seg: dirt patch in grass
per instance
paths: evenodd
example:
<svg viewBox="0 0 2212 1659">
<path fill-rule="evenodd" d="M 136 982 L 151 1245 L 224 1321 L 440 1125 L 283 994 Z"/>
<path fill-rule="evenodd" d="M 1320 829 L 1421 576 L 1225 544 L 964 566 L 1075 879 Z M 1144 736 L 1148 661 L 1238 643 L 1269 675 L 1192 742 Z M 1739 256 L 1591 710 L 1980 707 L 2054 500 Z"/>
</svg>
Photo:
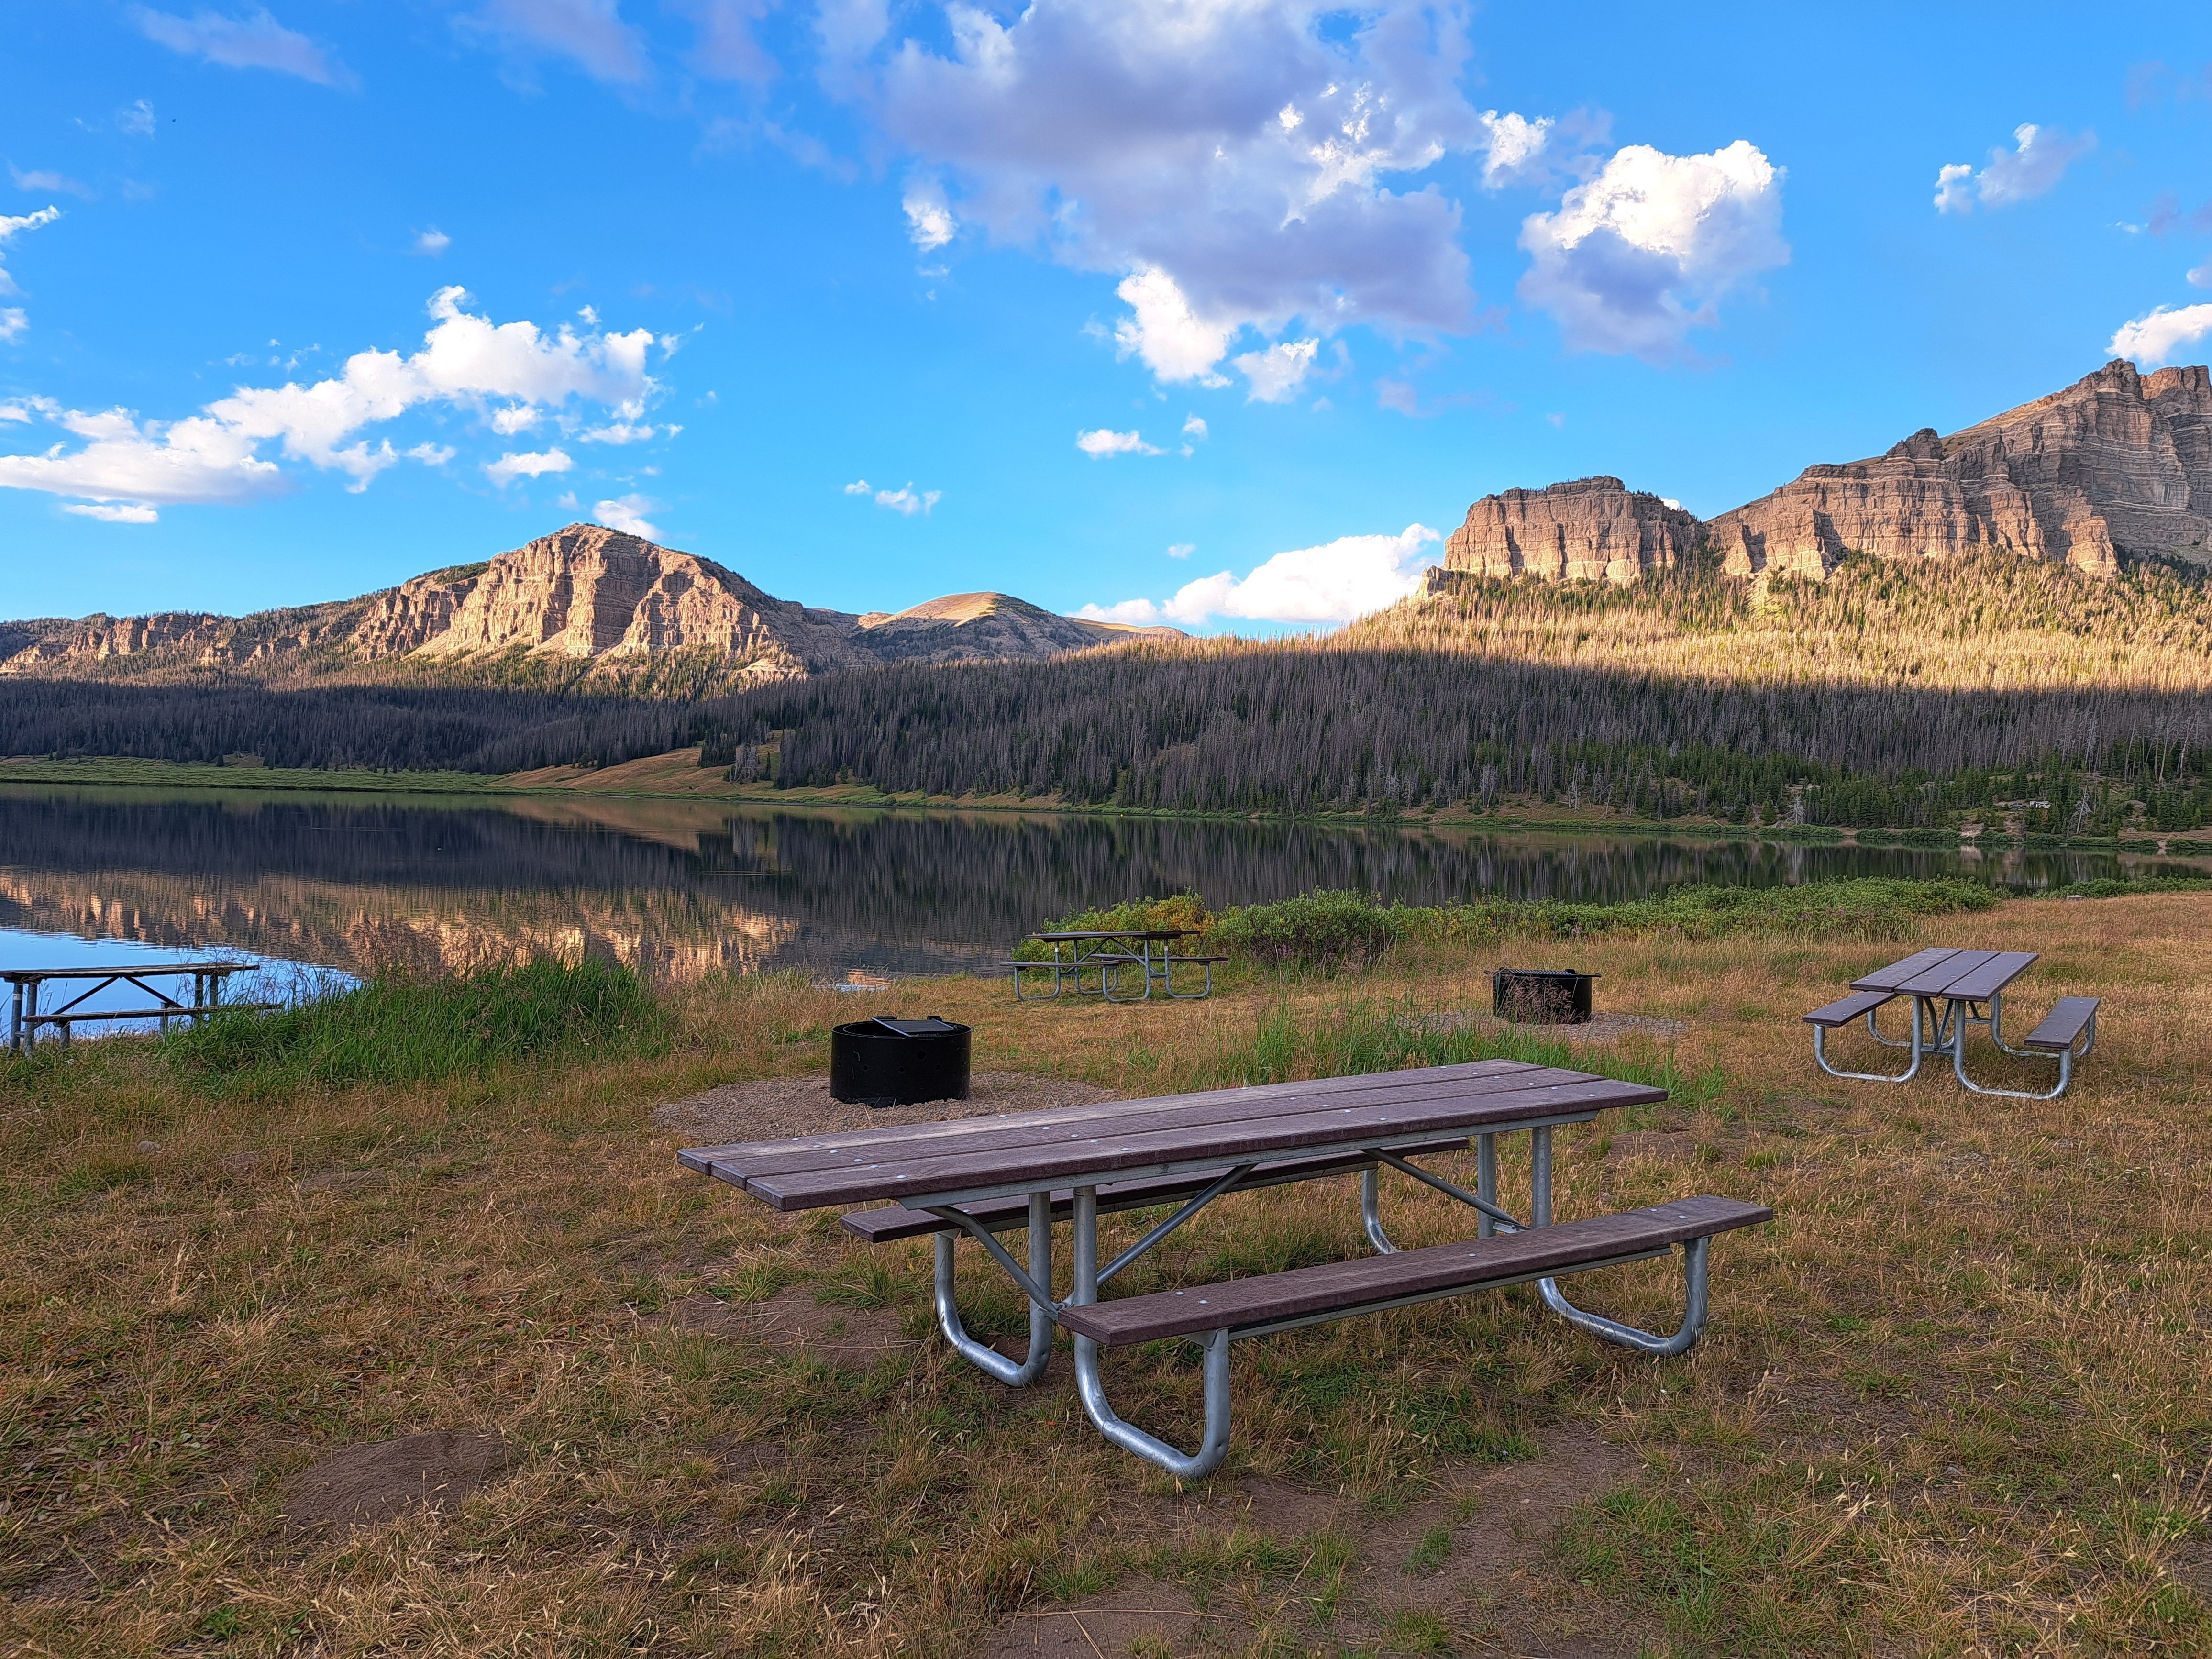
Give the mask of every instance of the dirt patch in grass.
<svg viewBox="0 0 2212 1659">
<path fill-rule="evenodd" d="M 969 1099 L 875 1109 L 835 1100 L 826 1076 L 775 1079 L 724 1085 L 702 1094 L 655 1108 L 655 1126 L 679 1133 L 700 1145 L 735 1143 L 833 1130 L 860 1129 L 1095 1103 L 1116 1098 L 1115 1091 L 1085 1082 L 1017 1073 L 986 1072 L 973 1076 Z"/>
<path fill-rule="evenodd" d="M 1241 1622 L 1221 1612 L 1201 1612 L 1188 1588 L 1139 1576 L 1103 1593 L 1061 1607 L 1023 1612 L 986 1636 L 974 1651 L 975 1659 L 1086 1659 L 1142 1654 L 1155 1659 L 1186 1654 L 1232 1653 L 1243 1650 L 1251 1633 Z"/>
<path fill-rule="evenodd" d="M 512 1459 L 507 1443 L 496 1434 L 439 1430 L 343 1448 L 287 1479 L 283 1488 L 283 1510 L 290 1527 L 298 1533 L 376 1525 L 396 1519 L 418 1504 L 436 1510 L 450 1507 L 503 1472 Z"/>
<path fill-rule="evenodd" d="M 704 1292 L 683 1297 L 666 1309 L 665 1320 L 678 1329 L 757 1343 L 781 1351 L 807 1352 L 830 1364 L 864 1369 L 885 1354 L 912 1352 L 917 1345 L 904 1335 L 905 1316 L 896 1308 L 854 1306 L 820 1301 L 814 1285 L 790 1285 L 766 1300 L 751 1304 L 727 1301 Z"/>
</svg>

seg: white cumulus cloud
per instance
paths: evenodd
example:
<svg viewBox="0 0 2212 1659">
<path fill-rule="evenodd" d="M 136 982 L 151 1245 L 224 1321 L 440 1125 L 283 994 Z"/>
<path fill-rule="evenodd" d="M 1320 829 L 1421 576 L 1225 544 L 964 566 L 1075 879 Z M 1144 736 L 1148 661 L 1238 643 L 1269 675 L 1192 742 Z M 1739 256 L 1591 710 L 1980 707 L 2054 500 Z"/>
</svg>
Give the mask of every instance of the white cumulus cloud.
<svg viewBox="0 0 2212 1659">
<path fill-rule="evenodd" d="M 2147 314 L 2124 324 L 2112 337 L 2106 349 L 2113 356 L 2131 358 L 2140 366 L 2154 367 L 2172 360 L 2186 348 L 2212 334 L 2212 301 L 2177 308 L 2157 307 Z"/>
<path fill-rule="evenodd" d="M 19 216 L 0 215 L 0 259 L 5 258 L 7 243 L 15 236 L 53 222 L 63 216 L 58 208 L 50 205 L 27 215 Z M 3 263 L 0 263 L 0 295 L 15 295 L 21 292 Z M 0 331 L 0 339 L 10 338 L 25 325 L 24 313 L 19 309 L 4 313 L 15 319 L 13 331 Z"/>
<path fill-rule="evenodd" d="M 1548 117 L 1532 120 L 1513 112 L 1500 113 L 1494 110 L 1482 112 L 1478 118 L 1486 143 L 1481 179 L 1486 188 L 1498 189 L 1512 183 L 1540 175 L 1555 123 Z"/>
<path fill-rule="evenodd" d="M 1164 453 L 1161 448 L 1146 443 L 1139 429 L 1120 432 L 1108 428 L 1079 431 L 1075 441 L 1076 447 L 1096 460 L 1121 454 L 1158 455 Z"/>
<path fill-rule="evenodd" d="M 2199 288 L 2212 288 L 2212 258 L 2185 273 L 2185 280 L 2192 286 Z"/>
<path fill-rule="evenodd" d="M 27 314 L 22 307 L 0 307 L 0 343 L 11 343 L 25 332 L 28 325 Z"/>
<path fill-rule="evenodd" d="M 1523 300 L 1553 314 L 1571 349 L 1635 355 L 1657 363 L 1686 357 L 1688 331 L 1717 323 L 1717 300 L 1756 273 L 1787 263 L 1790 252 L 1780 230 L 1784 172 L 1747 141 L 1739 140 L 1712 153 L 1676 156 L 1642 144 L 1620 149 L 1593 179 L 1566 191 L 1557 211 L 1525 219 L 1520 242 L 1533 260 L 1519 287 Z"/>
<path fill-rule="evenodd" d="M 130 15 L 144 36 L 175 52 L 228 67 L 264 69 L 327 86 L 343 88 L 358 84 L 351 70 L 307 37 L 280 24 L 264 7 L 233 17 L 205 8 L 185 18 L 140 5 L 130 8 Z"/>
<path fill-rule="evenodd" d="M 648 441 L 658 435 L 673 436 L 683 429 L 680 426 L 671 424 L 659 428 L 652 425 L 618 421 L 579 431 L 574 434 L 582 441 L 606 443 L 617 446 Z"/>
<path fill-rule="evenodd" d="M 1205 441 L 1209 435 L 1209 428 L 1206 422 L 1200 416 L 1194 413 L 1187 416 L 1181 430 L 1184 439 L 1195 442 Z"/>
<path fill-rule="evenodd" d="M 669 8 L 690 17 L 696 31 L 696 41 L 689 60 L 692 68 L 711 78 L 763 87 L 778 78 L 779 68 L 774 58 L 758 43 L 756 27 L 776 6 L 779 0 L 672 0 Z"/>
<path fill-rule="evenodd" d="M 559 406 L 572 398 L 607 406 L 622 420 L 635 419 L 658 386 L 646 369 L 651 332 L 545 331 L 528 320 L 498 325 L 469 311 L 465 291 L 449 287 L 431 296 L 432 323 L 417 353 L 368 350 L 349 358 L 338 375 L 309 385 L 239 388 L 185 420 L 142 422 L 131 410 L 68 411 L 41 400 L 40 415 L 84 442 L 76 449 L 58 442 L 41 453 L 0 455 L 0 487 L 31 489 L 97 501 L 220 504 L 243 501 L 283 488 L 284 472 L 262 447 L 274 445 L 279 456 L 348 475 L 356 490 L 403 458 L 386 440 L 373 445 L 359 433 L 424 404 L 442 404 L 480 410 L 493 402 Z"/>
<path fill-rule="evenodd" d="M 1970 213 L 1977 199 L 1984 208 L 1998 208 L 2045 195 L 2057 185 L 2072 162 L 2094 150 L 2096 142 L 2094 132 L 2085 131 L 2077 136 L 2034 124 L 2024 124 L 2014 129 L 2014 149 L 1992 148 L 1987 163 L 1978 173 L 1968 163 L 1945 164 L 1940 170 L 1933 204 L 1940 213 Z"/>
<path fill-rule="evenodd" d="M 115 118 L 115 124 L 118 131 L 126 135 L 141 137 L 150 136 L 156 131 L 156 118 L 155 107 L 149 100 L 142 98 L 118 111 Z"/>
<path fill-rule="evenodd" d="M 104 522 L 131 524 L 151 524 L 158 521 L 158 512 L 150 506 L 88 503 L 64 504 L 62 511 Z"/>
<path fill-rule="evenodd" d="M 511 435 L 535 426 L 541 417 L 541 410 L 527 405 L 514 405 L 494 410 L 489 418 L 489 424 L 494 431 L 501 435 Z"/>
<path fill-rule="evenodd" d="M 609 528 L 647 539 L 657 539 L 659 531 L 643 515 L 654 509 L 657 504 L 647 496 L 633 494 L 620 497 L 600 501 L 594 504 L 592 514 L 594 521 Z"/>
<path fill-rule="evenodd" d="M 420 230 L 416 233 L 413 245 L 413 252 L 419 255 L 434 258 L 442 255 L 451 246 L 453 238 L 435 227 L 432 226 Z"/>
<path fill-rule="evenodd" d="M 483 470 L 493 483 L 502 489 L 519 477 L 538 477 L 549 473 L 562 473 L 573 469 L 573 459 L 563 451 L 555 448 L 543 452 L 506 453 L 495 461 L 486 464 Z"/>
<path fill-rule="evenodd" d="M 1317 337 L 1277 343 L 1259 351 L 1241 355 L 1233 360 L 1234 366 L 1245 375 L 1250 386 L 1248 400 L 1278 404 L 1294 398 L 1312 367 L 1319 344 Z"/>
<path fill-rule="evenodd" d="M 1226 570 L 1186 584 L 1167 600 L 1133 599 L 1109 605 L 1085 605 L 1077 614 L 1090 619 L 1144 625 L 1170 623 L 1194 627 L 1218 617 L 1291 624 L 1339 624 L 1395 604 L 1417 589 L 1425 569 L 1440 560 L 1438 532 L 1415 523 L 1397 535 L 1351 536 L 1328 544 L 1277 554 L 1241 579 Z"/>
<path fill-rule="evenodd" d="M 940 490 L 916 492 L 910 482 L 896 490 L 877 490 L 873 497 L 876 505 L 908 517 L 920 514 L 927 515 L 943 495 Z"/>
<path fill-rule="evenodd" d="M 1423 176 L 1449 155 L 1497 150 L 1499 142 L 1458 90 L 1468 55 L 1464 11 L 1450 0 L 1370 0 L 1350 13 L 1333 0 L 1242 0 L 1197 6 L 1184 0 L 1045 0 L 996 12 L 958 0 L 930 8 L 928 38 L 903 38 L 867 67 L 890 22 L 882 0 L 840 0 L 821 12 L 823 45 L 841 59 L 842 84 L 918 162 L 957 191 L 947 210 L 1001 243 L 1037 247 L 1066 264 L 1122 277 L 1121 298 L 1133 307 L 1115 337 L 1163 381 L 1207 380 L 1247 326 L 1273 337 L 1299 317 L 1316 332 L 1363 320 L 1399 333 L 1460 328 L 1473 311 L 1457 206 Z"/>
<path fill-rule="evenodd" d="M 908 234 L 918 251 L 930 252 L 951 241 L 957 233 L 957 222 L 947 204 L 942 185 L 932 179 L 918 178 L 909 182 L 902 196 L 902 208 L 908 222 Z"/>
<path fill-rule="evenodd" d="M 638 30 L 622 18 L 617 0 L 487 0 L 478 9 L 456 21 L 465 33 L 491 36 L 509 51 L 530 56 L 546 55 L 567 58 L 597 80 L 617 84 L 638 85 L 650 78 L 651 70 L 644 39 Z"/>
</svg>

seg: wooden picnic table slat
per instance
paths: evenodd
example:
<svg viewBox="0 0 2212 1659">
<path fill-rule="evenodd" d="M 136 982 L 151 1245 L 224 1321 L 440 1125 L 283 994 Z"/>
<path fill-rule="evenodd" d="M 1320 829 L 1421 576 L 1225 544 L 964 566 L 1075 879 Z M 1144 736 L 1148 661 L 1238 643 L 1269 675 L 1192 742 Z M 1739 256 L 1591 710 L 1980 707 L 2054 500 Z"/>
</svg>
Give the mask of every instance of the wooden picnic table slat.
<svg viewBox="0 0 2212 1659">
<path fill-rule="evenodd" d="M 857 1165 L 979 1152 L 1018 1152 L 1040 1146 L 1061 1146 L 1099 1134 L 1150 1134 L 1176 1128 L 1200 1128 L 1354 1106 L 1378 1106 L 1388 1102 L 1427 1102 L 1583 1080 L 1586 1073 L 1541 1066 L 1528 1066 L 1493 1078 L 1449 1078 L 1400 1088 L 1363 1088 L 1358 1077 L 1338 1079 L 1341 1088 L 1320 1088 L 1297 1095 L 1265 1095 L 1255 1090 L 1189 1106 L 1171 1097 L 1161 1102 L 1121 1102 L 1121 1110 L 1097 1110 L 1047 1121 L 1000 1129 L 988 1116 L 957 1120 L 974 1131 L 957 1137 L 938 1134 L 865 1146 L 829 1146 L 825 1148 L 780 1148 L 773 1144 L 740 1161 L 722 1156 L 712 1160 L 712 1172 L 727 1182 L 733 1170 L 740 1175 L 794 1175 L 800 1170 L 842 1170 Z"/>
<path fill-rule="evenodd" d="M 988 1115 L 690 1149 L 678 1154 L 684 1166 L 704 1174 L 709 1163 L 727 1162 L 741 1169 L 757 1158 L 794 1152 L 853 1150 L 951 1139 L 1007 1130 L 1112 1118 L 1149 1109 L 1188 1108 L 1194 1111 L 1210 1105 L 1248 1100 L 1289 1100 L 1339 1091 L 1348 1085 L 1375 1088 L 1414 1088 L 1437 1082 L 1468 1080 L 1540 1069 L 1524 1062 L 1499 1059 L 1375 1073 L 1355 1079 L 1334 1078 L 1233 1087 L 1174 1096 L 1103 1102 L 1023 1113 Z"/>
<path fill-rule="evenodd" d="M 1990 952 L 1989 959 L 1951 983 L 1943 994 L 1950 998 L 1981 1001 L 2002 990 L 2038 960 L 2038 953 L 2020 951 Z"/>
<path fill-rule="evenodd" d="M 1665 1090 L 1592 1077 L 1578 1082 L 1492 1096 L 1462 1094 L 1452 1099 L 1301 1111 L 1290 1115 L 1210 1127 L 1200 1125 L 1125 1137 L 1108 1133 L 1051 1146 L 864 1164 L 743 1180 L 744 1189 L 781 1212 L 1026 1186 L 1071 1185 L 1159 1167 L 1258 1161 L 1310 1149 L 1400 1140 L 1424 1135 L 1588 1118 L 1607 1108 L 1663 1102 Z"/>
<path fill-rule="evenodd" d="M 1900 994 L 1917 996 L 1941 996 L 1951 994 L 1950 988 L 1957 981 L 1987 964 L 1997 953 L 1985 951 L 1958 950 L 1936 966 L 1912 976 L 1896 988 Z"/>
<path fill-rule="evenodd" d="M 1060 1309 L 1058 1322 L 1066 1329 L 1111 1346 L 1274 1322 L 1474 1284 L 1534 1276 L 1577 1262 L 1664 1250 L 1689 1239 L 1771 1221 L 1774 1212 L 1765 1206 L 1713 1195 L 1701 1195 L 1654 1207 L 1388 1255 L 1317 1264 L 1251 1278 Z"/>
<path fill-rule="evenodd" d="M 107 967 L 87 967 L 57 969 L 0 969 L 0 981 L 15 982 L 60 979 L 126 977 L 134 976 L 154 977 L 187 974 L 223 975 L 252 969 L 257 963 L 190 962 L 186 963 Z"/>
<path fill-rule="evenodd" d="M 1226 1133 L 1228 1126 L 1324 1111 L 1391 1103 L 1422 1104 L 1472 1097 L 1502 1097 L 1508 1093 L 1583 1080 L 1587 1074 L 1562 1069 L 1529 1067 L 1510 1075 L 1471 1080 L 1439 1080 L 1416 1087 L 1364 1089 L 1350 1079 L 1340 1091 L 1318 1091 L 1288 1098 L 1246 1096 L 1189 1108 L 1170 1103 L 1149 1110 L 1144 1103 L 1131 1103 L 1133 1109 L 993 1133 L 988 1119 L 964 1121 L 981 1124 L 981 1133 L 957 1138 L 933 1137 L 857 1148 L 765 1150 L 741 1163 L 732 1158 L 711 1159 L 712 1173 L 723 1179 L 842 1169 L 953 1156 L 999 1154 L 1016 1158 L 1033 1150 L 1097 1139 L 1102 1133 L 1121 1136 L 1162 1133 L 1181 1129 Z"/>
<path fill-rule="evenodd" d="M 1852 981 L 1852 988 L 1863 990 L 1875 989 L 1896 992 L 1908 981 L 1935 968 L 1959 952 L 1953 947 L 1936 947 L 1922 951 Z"/>
</svg>

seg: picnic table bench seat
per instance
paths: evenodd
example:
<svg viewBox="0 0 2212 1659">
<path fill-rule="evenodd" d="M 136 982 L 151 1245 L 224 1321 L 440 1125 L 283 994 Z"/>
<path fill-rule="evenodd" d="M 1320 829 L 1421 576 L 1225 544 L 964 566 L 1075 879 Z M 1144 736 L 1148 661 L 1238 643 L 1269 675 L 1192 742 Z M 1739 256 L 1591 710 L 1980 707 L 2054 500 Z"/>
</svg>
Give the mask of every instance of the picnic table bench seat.
<svg viewBox="0 0 2212 1659">
<path fill-rule="evenodd" d="M 896 1205 L 849 1212 L 840 1218 L 843 1228 L 872 1243 L 884 1243 L 957 1230 L 959 1224 L 927 1211 Z M 1187 1200 L 1214 1182 L 1217 1174 L 1211 1172 L 1109 1183 L 1097 1188 L 1097 1209 L 1103 1214 Z M 1227 1191 L 1241 1192 L 1344 1173 L 1363 1172 L 1376 1168 L 1377 1160 L 1370 1154 L 1354 1152 L 1286 1160 L 1258 1168 Z M 1018 1197 L 953 1206 L 991 1231 L 1010 1231 L 1028 1225 L 1027 1198 Z M 1466 1150 L 1469 1139 L 1462 1135 L 1399 1149 L 1402 1156 L 1417 1156 Z M 1067 1222 L 1074 1213 L 1073 1188 L 1052 1193 L 1052 1220 Z"/>
<path fill-rule="evenodd" d="M 1811 1012 L 1802 1017 L 1804 1022 L 1830 1029 L 1843 1026 L 1890 1001 L 1898 994 L 1886 990 L 1868 990 L 1856 993 Z"/>
<path fill-rule="evenodd" d="M 1774 1219 L 1768 1207 L 1719 1196 L 1703 1195 L 1652 1207 L 1356 1260 L 1328 1262 L 1197 1287 L 1167 1291 L 1061 1309 L 1060 1324 L 1106 1348 L 1225 1330 L 1233 1340 L 1447 1296 L 1588 1271 L 1666 1254 L 1672 1247 Z"/>
<path fill-rule="evenodd" d="M 2055 1054 L 2068 1050 L 2087 1032 L 2094 1042 L 2094 1026 L 2100 998 L 2069 997 L 2061 999 L 2042 1022 L 2023 1040 L 2023 1048 Z"/>
</svg>

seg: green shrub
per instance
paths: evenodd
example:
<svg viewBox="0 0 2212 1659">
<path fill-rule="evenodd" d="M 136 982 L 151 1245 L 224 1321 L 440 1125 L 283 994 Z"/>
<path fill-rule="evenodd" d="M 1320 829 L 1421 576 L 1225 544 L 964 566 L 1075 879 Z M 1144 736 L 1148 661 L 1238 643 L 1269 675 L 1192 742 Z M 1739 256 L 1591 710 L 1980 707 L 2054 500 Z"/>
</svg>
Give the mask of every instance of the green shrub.
<svg viewBox="0 0 2212 1659">
<path fill-rule="evenodd" d="M 1215 919 L 1198 894 L 1188 891 L 1161 898 L 1139 896 L 1110 907 L 1074 913 L 1046 925 L 1038 931 L 1053 932 L 1181 929 L 1203 937 L 1214 926 Z M 1012 952 L 1017 960 L 1051 960 L 1052 945 L 1025 939 Z"/>
<path fill-rule="evenodd" d="M 542 961 L 447 979 L 382 974 L 355 989 L 274 1012 L 237 1011 L 161 1039 L 164 1052 L 173 1066 L 204 1085 L 249 1092 L 368 1083 L 387 1085 L 426 1081 L 512 1064 L 592 1059 L 660 1051 L 666 1044 L 671 1021 L 632 971 L 608 963 Z"/>
<path fill-rule="evenodd" d="M 2043 898 L 2079 897 L 2098 899 L 2148 893 L 2199 890 L 2212 885 L 2212 876 L 2170 876 L 2089 879 L 2043 890 L 2035 896 Z"/>
<path fill-rule="evenodd" d="M 1329 973 L 1366 967 L 1389 949 L 1405 932 L 1408 913 L 1398 906 L 1385 907 L 1371 896 L 1352 891 L 1319 891 L 1268 904 L 1234 907 L 1220 914 L 1209 941 L 1231 955 L 1274 964 Z"/>
</svg>

